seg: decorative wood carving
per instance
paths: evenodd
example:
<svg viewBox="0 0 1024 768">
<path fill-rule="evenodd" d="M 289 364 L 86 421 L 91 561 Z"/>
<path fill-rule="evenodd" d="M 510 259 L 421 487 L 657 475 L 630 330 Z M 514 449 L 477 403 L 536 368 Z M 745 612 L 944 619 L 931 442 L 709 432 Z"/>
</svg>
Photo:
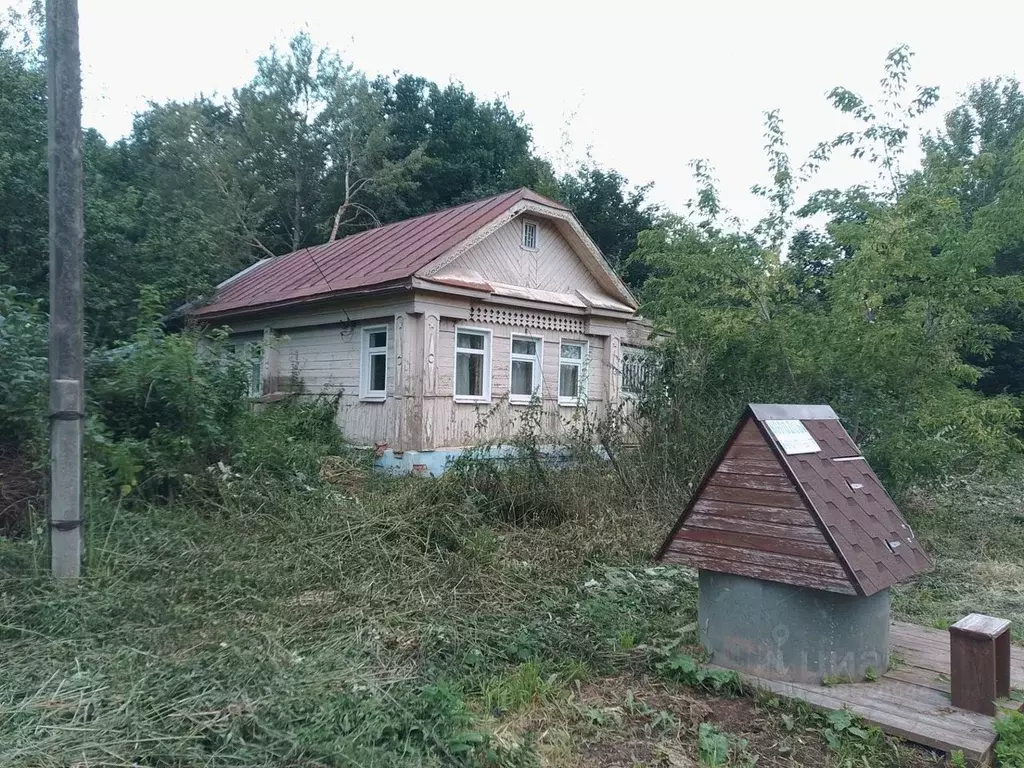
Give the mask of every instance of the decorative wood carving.
<svg viewBox="0 0 1024 768">
<path fill-rule="evenodd" d="M 512 326 L 518 328 L 526 328 L 540 330 L 551 330 L 569 334 L 583 335 L 585 331 L 585 323 L 583 319 L 569 316 L 525 310 L 511 309 L 481 305 L 471 305 L 470 310 L 470 321 L 480 323 Z"/>
</svg>

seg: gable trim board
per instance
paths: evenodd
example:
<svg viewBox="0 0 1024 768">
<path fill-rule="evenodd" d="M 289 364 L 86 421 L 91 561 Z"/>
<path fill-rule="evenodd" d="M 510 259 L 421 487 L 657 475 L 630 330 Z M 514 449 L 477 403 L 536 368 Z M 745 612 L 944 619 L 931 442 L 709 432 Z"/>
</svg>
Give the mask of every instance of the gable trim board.
<svg viewBox="0 0 1024 768">
<path fill-rule="evenodd" d="M 679 562 L 701 568 L 829 591 L 868 596 L 931 568 L 914 535 L 834 414 L 827 406 L 772 406 L 750 405 L 657 554 L 661 562 Z M 799 422 L 824 444 L 817 453 L 788 455 L 764 422 L 778 417 Z M 838 483 L 849 484 L 845 493 Z M 862 504 L 856 494 L 866 497 Z"/>
</svg>

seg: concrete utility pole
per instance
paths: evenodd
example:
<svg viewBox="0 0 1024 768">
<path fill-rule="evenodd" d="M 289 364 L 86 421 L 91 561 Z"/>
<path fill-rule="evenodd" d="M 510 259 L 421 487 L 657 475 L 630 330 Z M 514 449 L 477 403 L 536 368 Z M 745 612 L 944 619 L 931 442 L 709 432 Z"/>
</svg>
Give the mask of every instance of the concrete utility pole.
<svg viewBox="0 0 1024 768">
<path fill-rule="evenodd" d="M 83 279 L 84 244 L 80 50 L 77 0 L 46 0 L 46 43 L 48 90 L 48 117 L 50 292 L 49 363 L 50 393 L 50 510 L 52 575 L 57 578 L 75 578 L 80 575 L 83 549 L 83 486 L 82 455 L 84 426 Z"/>
</svg>

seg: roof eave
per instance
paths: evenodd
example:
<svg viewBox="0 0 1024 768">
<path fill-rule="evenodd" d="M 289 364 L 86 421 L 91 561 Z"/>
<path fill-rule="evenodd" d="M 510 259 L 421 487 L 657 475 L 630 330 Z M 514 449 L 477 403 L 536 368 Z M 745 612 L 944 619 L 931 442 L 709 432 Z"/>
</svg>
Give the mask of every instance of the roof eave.
<svg viewBox="0 0 1024 768">
<path fill-rule="evenodd" d="M 403 279 L 325 293 L 319 293 L 309 296 L 255 305 L 250 305 L 226 309 L 222 311 L 199 314 L 192 312 L 191 317 L 197 322 L 209 325 L 228 319 L 247 319 L 269 313 L 301 307 L 306 308 L 334 301 L 405 292 L 412 290 L 412 278 Z"/>
</svg>

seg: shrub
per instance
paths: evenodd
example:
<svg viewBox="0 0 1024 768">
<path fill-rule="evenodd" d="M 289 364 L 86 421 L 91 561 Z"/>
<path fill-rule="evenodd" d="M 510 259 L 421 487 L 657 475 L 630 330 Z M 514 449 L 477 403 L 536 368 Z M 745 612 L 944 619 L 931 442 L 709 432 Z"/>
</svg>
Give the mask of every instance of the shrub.
<svg viewBox="0 0 1024 768">
<path fill-rule="evenodd" d="M 14 451 L 28 450 L 37 453 L 45 440 L 47 397 L 47 317 L 39 307 L 39 302 L 32 302 L 19 295 L 14 288 L 0 286 L 0 364 L 4 368 L 0 379 L 0 441 Z"/>
<path fill-rule="evenodd" d="M 994 725 L 998 738 L 995 748 L 998 765 L 1008 768 L 1024 765 L 1024 715 L 1016 711 L 1004 711 L 996 720 Z"/>
<path fill-rule="evenodd" d="M 124 494 L 135 489 L 149 497 L 165 497 L 177 492 L 185 475 L 203 471 L 207 466 L 228 458 L 242 421 L 248 411 L 244 359 L 222 355 L 223 334 L 205 337 L 193 331 L 167 335 L 155 321 L 145 324 L 128 343 L 92 357 L 90 368 L 89 404 L 96 418 L 92 444 Z"/>
</svg>

